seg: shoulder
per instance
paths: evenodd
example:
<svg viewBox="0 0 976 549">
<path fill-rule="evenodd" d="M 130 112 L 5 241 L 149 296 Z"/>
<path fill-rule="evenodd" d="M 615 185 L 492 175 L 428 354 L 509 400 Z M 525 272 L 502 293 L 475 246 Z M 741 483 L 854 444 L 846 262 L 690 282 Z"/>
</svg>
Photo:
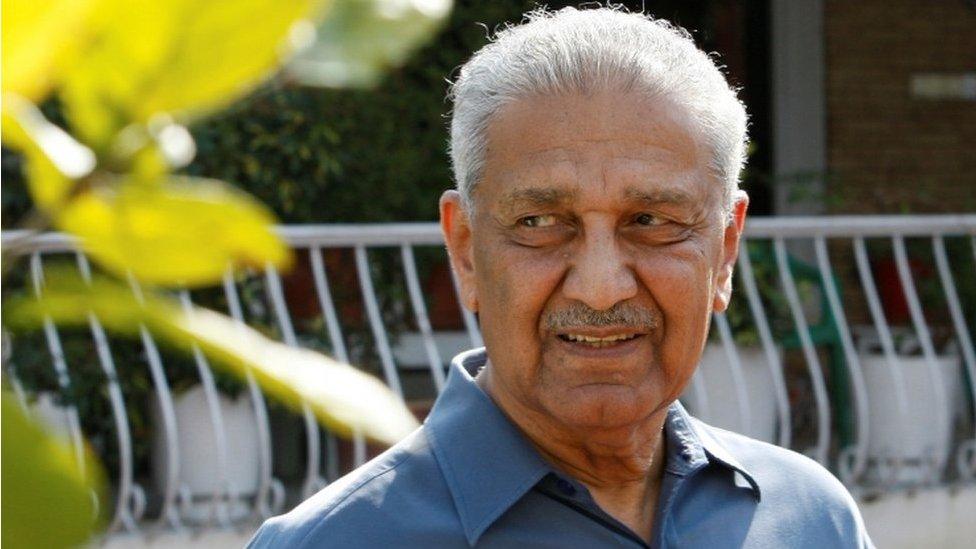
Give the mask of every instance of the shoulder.
<svg viewBox="0 0 976 549">
<path fill-rule="evenodd" d="M 835 504 L 846 505 L 853 502 L 848 491 L 837 478 L 819 463 L 800 453 L 706 424 L 696 419 L 695 424 L 700 431 L 704 431 L 716 441 L 754 477 L 760 488 L 763 499 L 788 495 L 793 498 L 799 497 Z"/>
<path fill-rule="evenodd" d="M 422 428 L 376 458 L 326 487 L 287 513 L 265 522 L 248 545 L 252 548 L 291 547 L 318 547 L 327 541 L 329 546 L 358 547 L 380 546 L 416 536 L 423 537 L 422 529 L 448 531 L 456 520 L 451 498 L 438 466 L 430 450 L 425 433 Z"/>
<path fill-rule="evenodd" d="M 836 546 L 859 547 L 871 547 L 857 504 L 846 487 L 828 470 L 818 462 L 800 453 L 705 424 L 693 418 L 696 428 L 719 443 L 753 478 L 759 487 L 760 497 L 759 508 L 774 516 L 777 522 L 788 524 L 799 530 L 818 537 L 828 536 Z"/>
</svg>

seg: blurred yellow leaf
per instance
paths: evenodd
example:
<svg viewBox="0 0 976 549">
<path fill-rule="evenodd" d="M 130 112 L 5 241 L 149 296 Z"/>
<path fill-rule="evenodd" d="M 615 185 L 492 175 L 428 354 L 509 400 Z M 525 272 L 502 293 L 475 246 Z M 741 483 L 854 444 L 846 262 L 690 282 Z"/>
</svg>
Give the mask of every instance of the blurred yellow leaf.
<svg viewBox="0 0 976 549">
<path fill-rule="evenodd" d="M 13 94 L 5 94 L 3 98 L 2 133 L 5 145 L 21 151 L 25 156 L 27 163 L 27 184 L 34 202 L 37 206 L 49 212 L 59 207 L 73 187 L 76 179 L 83 177 L 94 169 L 96 160 L 93 152 L 73 139 L 68 133 L 46 120 L 38 109 L 26 99 Z"/>
<path fill-rule="evenodd" d="M 131 178 L 145 182 L 158 180 L 171 170 L 184 167 L 192 161 L 196 153 L 196 144 L 187 128 L 177 123 L 169 116 L 155 116 L 149 124 L 131 124 L 116 135 L 108 154 L 106 163 L 127 167 Z"/>
<path fill-rule="evenodd" d="M 76 54 L 79 46 L 89 34 L 89 16 L 97 4 L 97 0 L 2 0 L 2 89 L 4 93 L 14 93 L 34 101 L 40 101 L 57 81 L 72 55 Z"/>
<path fill-rule="evenodd" d="M 251 90 L 276 68 L 281 59 L 289 55 L 294 48 L 289 38 L 295 25 L 318 14 L 324 0 L 209 0 L 202 2 L 191 0 L 109 0 L 99 12 L 101 32 L 98 39 L 67 75 L 63 96 L 69 117 L 84 139 L 100 149 L 108 144 L 114 133 L 130 123 L 147 123 L 157 114 L 170 113 L 185 117 L 203 114 L 224 106 Z"/>
<path fill-rule="evenodd" d="M 330 87 L 375 85 L 386 68 L 402 65 L 413 50 L 432 38 L 450 11 L 453 0 L 338 0 L 329 15 L 319 27 L 315 43 L 309 48 L 299 53 L 288 67 L 289 72 L 304 84 Z"/>
<path fill-rule="evenodd" d="M 381 442 L 394 443 L 419 425 L 400 399 L 378 380 L 350 366 L 309 350 L 296 348 L 268 339 L 256 331 L 227 317 L 205 309 L 195 308 L 187 313 L 172 300 L 147 292 L 140 304 L 129 289 L 115 282 L 97 277 L 90 286 L 65 270 L 48 267 L 48 282 L 43 298 L 11 300 L 5 311 L 16 327 L 37 326 L 47 314 L 57 323 L 78 325 L 86 322 L 88 312 L 93 311 L 107 328 L 120 333 L 133 334 L 142 322 L 158 337 L 180 348 L 189 350 L 195 345 L 229 371 L 243 378 L 248 368 L 267 393 L 294 407 L 306 402 L 322 422 L 332 429 L 348 434 L 353 429 Z"/>
<path fill-rule="evenodd" d="M 2 406 L 2 464 L 1 527 L 4 547 L 33 547 L 56 548 L 79 546 L 91 538 L 101 527 L 96 514 L 97 499 L 104 480 L 101 469 L 92 460 L 83 466 L 88 478 L 83 477 L 68 444 L 49 433 L 26 415 L 13 396 L 3 390 L 0 402 Z"/>
<path fill-rule="evenodd" d="M 265 338 L 257 332 L 226 317 L 208 310 L 197 309 L 191 313 L 182 315 L 174 325 L 177 337 L 184 333 L 192 337 L 206 353 L 225 362 L 240 362 L 251 366 L 265 390 L 281 399 L 295 403 L 297 397 L 303 398 L 311 404 L 318 417 L 331 428 L 349 435 L 351 427 L 376 440 L 390 444 L 395 443 L 419 425 L 416 420 L 398 397 L 376 378 L 367 375 L 352 367 L 310 350 L 291 347 Z"/>
<path fill-rule="evenodd" d="M 290 264 L 292 254 L 273 231 L 274 217 L 265 207 L 248 195 L 218 181 L 197 178 L 173 177 L 161 184 L 147 185 L 132 182 L 112 187 L 96 187 L 78 196 L 64 208 L 57 220 L 58 227 L 81 238 L 84 249 L 104 267 L 122 276 L 131 272 L 136 278 L 149 284 L 197 286 L 218 282 L 231 264 L 261 266 L 270 263 L 285 270 Z"/>
</svg>

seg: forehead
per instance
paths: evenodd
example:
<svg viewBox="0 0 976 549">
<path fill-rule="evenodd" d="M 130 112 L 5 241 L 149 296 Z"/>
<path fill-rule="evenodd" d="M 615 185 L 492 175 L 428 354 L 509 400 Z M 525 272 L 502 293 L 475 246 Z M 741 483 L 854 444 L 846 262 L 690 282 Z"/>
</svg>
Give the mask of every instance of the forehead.
<svg viewBox="0 0 976 549">
<path fill-rule="evenodd" d="M 478 188 L 479 201 L 503 204 L 513 201 L 592 200 L 596 195 L 626 199 L 639 199 L 651 196 L 711 203 L 710 195 L 720 191 L 719 186 L 707 173 L 705 155 L 690 121 L 675 104 L 665 100 L 652 100 L 633 94 L 603 92 L 590 95 L 538 96 L 510 103 L 494 116 L 488 128 L 488 141 L 484 177 Z"/>
</svg>

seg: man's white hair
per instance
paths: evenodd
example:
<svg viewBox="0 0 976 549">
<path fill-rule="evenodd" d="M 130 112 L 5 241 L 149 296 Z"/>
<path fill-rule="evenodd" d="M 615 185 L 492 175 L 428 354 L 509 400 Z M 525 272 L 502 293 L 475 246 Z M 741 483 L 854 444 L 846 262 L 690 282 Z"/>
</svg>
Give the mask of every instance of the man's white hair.
<svg viewBox="0 0 976 549">
<path fill-rule="evenodd" d="M 522 24 L 504 28 L 463 66 L 449 93 L 454 105 L 452 114 L 450 151 L 457 187 L 466 206 L 471 207 L 474 190 L 483 175 L 487 145 L 487 130 L 493 116 L 508 103 L 538 95 L 587 94 L 599 91 L 637 92 L 649 98 L 668 100 L 689 114 L 694 129 L 710 153 L 709 169 L 724 186 L 724 211 L 729 212 L 745 156 L 747 133 L 747 116 L 744 108 L 713 59 L 697 48 L 687 31 L 664 20 L 611 7 L 579 10 L 568 7 L 555 12 L 541 9 L 530 12 Z"/>
</svg>

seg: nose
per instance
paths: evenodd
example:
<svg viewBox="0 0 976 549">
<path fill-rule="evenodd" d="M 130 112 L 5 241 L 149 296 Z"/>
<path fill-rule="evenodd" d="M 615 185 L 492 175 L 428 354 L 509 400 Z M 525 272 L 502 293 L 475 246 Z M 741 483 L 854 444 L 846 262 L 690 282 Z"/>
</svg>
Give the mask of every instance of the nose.
<svg viewBox="0 0 976 549">
<path fill-rule="evenodd" d="M 580 245 L 569 259 L 570 266 L 563 285 L 563 292 L 566 297 L 580 302 L 596 310 L 606 310 L 618 303 L 636 296 L 638 287 L 635 275 L 624 252 L 617 241 L 613 229 L 607 228 L 606 230 L 588 231 Z"/>
</svg>

